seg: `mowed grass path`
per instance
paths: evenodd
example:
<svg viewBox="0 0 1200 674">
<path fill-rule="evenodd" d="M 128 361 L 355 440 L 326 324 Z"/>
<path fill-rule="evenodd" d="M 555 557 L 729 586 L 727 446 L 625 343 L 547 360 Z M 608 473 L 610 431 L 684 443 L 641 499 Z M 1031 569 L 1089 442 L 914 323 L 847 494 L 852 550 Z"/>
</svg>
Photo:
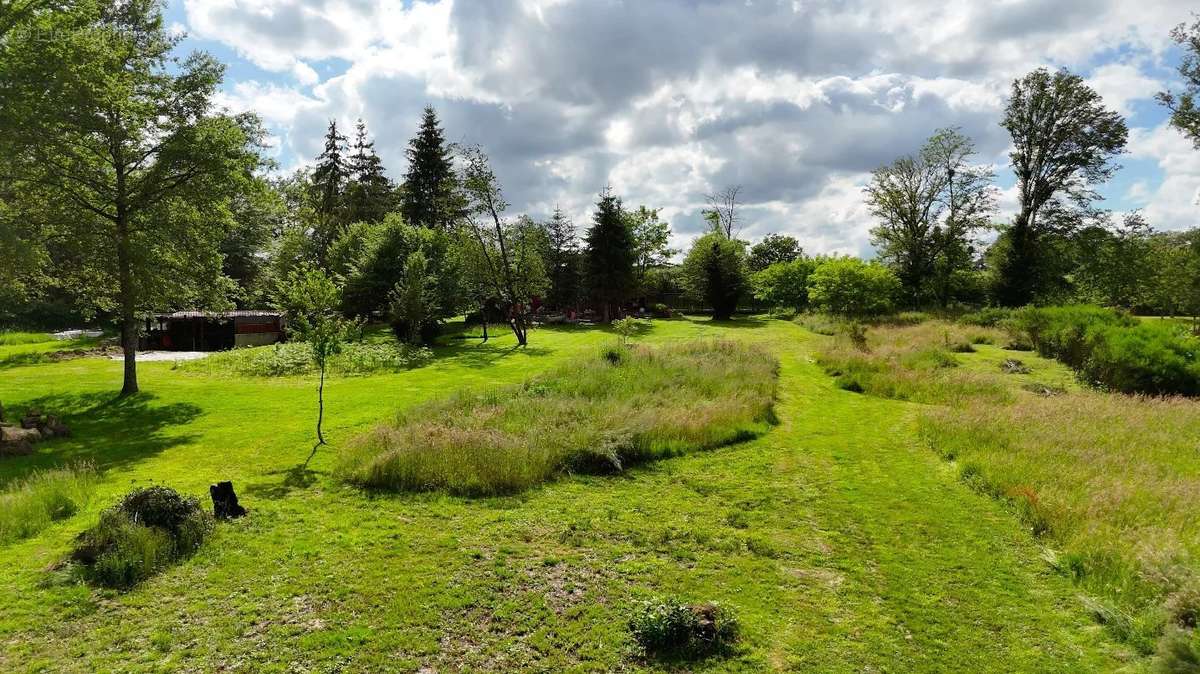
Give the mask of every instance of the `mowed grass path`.
<svg viewBox="0 0 1200 674">
<path fill-rule="evenodd" d="M 779 426 L 755 441 L 645 465 L 616 477 L 582 476 L 557 481 L 513 497 L 472 499 L 433 494 L 370 496 L 329 480 L 333 448 L 320 450 L 309 474 L 295 469 L 311 445 L 314 386 L 309 380 L 226 379 L 171 371 L 169 363 L 142 365 L 143 397 L 108 404 L 119 383 L 119 363 L 88 360 L 0 370 L 0 399 L 10 406 L 41 399 L 45 408 L 91 409 L 71 419 L 77 437 L 44 446 L 36 457 L 0 461 L 0 480 L 72 458 L 92 458 L 106 474 L 90 509 L 29 539 L 0 549 L 0 671 L 383 671 L 640 670 L 660 667 L 633 659 L 625 622 L 632 602 L 663 594 L 726 603 L 740 615 L 745 635 L 737 655 L 688 666 L 704 671 L 1113 671 L 1123 655 L 1085 615 L 1067 581 L 1050 573 L 1032 539 L 999 504 L 962 486 L 944 463 L 915 440 L 915 406 L 839 391 L 810 359 L 815 336 L 788 322 L 742 321 L 723 327 L 699 320 L 656 321 L 644 342 L 717 335 L 765 342 L 781 359 Z M 132 487 L 159 481 L 199 495 L 216 479 L 233 479 L 252 516 L 223 526 L 199 554 L 124 595 L 51 582 L 46 571 L 101 508 Z M 457 389 L 517 381 L 616 338 L 599 330 L 536 330 L 526 351 L 512 350 L 510 337 L 445 349 L 431 366 L 399 374 L 334 380 L 328 388 L 329 437 L 335 447 L 400 407 Z"/>
</svg>

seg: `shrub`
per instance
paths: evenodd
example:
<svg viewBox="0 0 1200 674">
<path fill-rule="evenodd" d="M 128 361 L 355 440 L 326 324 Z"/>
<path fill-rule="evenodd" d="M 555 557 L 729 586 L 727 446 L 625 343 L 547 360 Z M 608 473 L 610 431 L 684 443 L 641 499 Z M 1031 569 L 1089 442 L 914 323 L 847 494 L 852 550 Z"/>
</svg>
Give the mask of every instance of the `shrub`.
<svg viewBox="0 0 1200 674">
<path fill-rule="evenodd" d="M 651 313 L 658 318 L 671 318 L 674 312 L 671 307 L 664 303 L 658 302 L 660 303 L 654 303 L 651 307 Z"/>
<path fill-rule="evenodd" d="M 635 463 L 746 439 L 765 429 L 771 421 L 777 362 L 757 347 L 735 342 L 680 342 L 656 348 L 612 345 L 598 354 L 575 360 L 524 385 L 482 392 L 466 392 L 404 412 L 393 422 L 381 425 L 344 449 L 336 472 L 341 479 L 367 487 L 406 490 L 444 490 L 456 494 L 479 495 L 515 492 L 572 471 L 613 471 Z"/>
<path fill-rule="evenodd" d="M 664 600 L 642 602 L 635 610 L 629 622 L 629 630 L 645 655 L 689 658 L 709 655 L 726 651 L 736 642 L 739 632 L 737 620 L 729 610 L 715 603 L 688 605 L 676 599 L 669 598 Z"/>
<path fill-rule="evenodd" d="M 777 262 L 752 275 L 751 282 L 755 298 L 776 309 L 789 309 L 795 311 L 801 311 L 807 308 L 809 302 L 807 285 L 809 277 L 816 266 L 816 262 L 808 257 L 786 262 Z"/>
<path fill-rule="evenodd" d="M 958 318 L 958 322 L 969 325 L 984 327 L 999 327 L 1012 316 L 1012 310 L 1007 308 L 995 307 L 987 307 L 974 312 L 965 314 Z"/>
<path fill-rule="evenodd" d="M 106 587 L 127 588 L 147 578 L 168 565 L 195 552 L 212 529 L 213 521 L 196 498 L 182 496 L 171 488 L 156 486 L 136 490 L 126 495 L 117 505 L 102 512 L 98 524 L 79 535 L 71 557 L 86 580 Z"/>
<path fill-rule="evenodd" d="M 851 257 L 824 259 L 809 276 L 808 285 L 809 301 L 813 306 L 837 315 L 863 318 L 883 315 L 893 310 L 895 298 L 900 288 L 900 282 L 892 271 L 877 263 L 867 263 Z"/>
<path fill-rule="evenodd" d="M 28 537 L 49 526 L 52 522 L 72 516 L 88 501 L 96 481 L 96 472 L 91 464 L 84 463 L 74 466 L 36 472 L 8 487 L 0 496 L 0 544 L 5 544 Z"/>
</svg>

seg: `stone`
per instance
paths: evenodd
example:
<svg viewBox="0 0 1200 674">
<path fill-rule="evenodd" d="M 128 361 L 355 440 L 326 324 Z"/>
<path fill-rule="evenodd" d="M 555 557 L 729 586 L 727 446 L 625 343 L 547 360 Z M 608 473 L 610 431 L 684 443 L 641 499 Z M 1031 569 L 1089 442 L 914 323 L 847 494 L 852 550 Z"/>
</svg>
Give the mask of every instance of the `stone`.
<svg viewBox="0 0 1200 674">
<path fill-rule="evenodd" d="M 0 431 L 0 456 L 7 456 L 26 455 L 32 453 L 32 444 L 43 439 L 40 430 L 11 427 L 2 427 Z"/>
<path fill-rule="evenodd" d="M 210 495 L 213 501 L 214 517 L 218 519 L 232 519 L 244 516 L 247 511 L 239 503 L 231 481 L 223 481 L 210 486 Z"/>
</svg>

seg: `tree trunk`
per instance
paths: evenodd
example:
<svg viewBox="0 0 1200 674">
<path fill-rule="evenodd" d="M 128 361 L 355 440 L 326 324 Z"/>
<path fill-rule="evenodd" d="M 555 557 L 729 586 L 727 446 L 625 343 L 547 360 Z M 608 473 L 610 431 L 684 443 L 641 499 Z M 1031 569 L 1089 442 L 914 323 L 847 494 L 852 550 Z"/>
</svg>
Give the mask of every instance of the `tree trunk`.
<svg viewBox="0 0 1200 674">
<path fill-rule="evenodd" d="M 322 431 L 323 417 L 323 391 L 325 376 L 325 364 L 321 363 L 320 369 L 318 393 L 318 417 L 316 426 L 316 430 L 318 441 L 317 446 L 326 444 Z"/>
<path fill-rule="evenodd" d="M 136 353 L 138 342 L 138 328 L 135 312 L 134 292 L 131 268 L 129 235 L 127 215 L 122 207 L 118 205 L 117 232 L 117 249 L 120 303 L 121 307 L 121 342 L 124 360 L 123 386 L 119 396 L 125 397 L 139 392 L 136 363 Z"/>
</svg>

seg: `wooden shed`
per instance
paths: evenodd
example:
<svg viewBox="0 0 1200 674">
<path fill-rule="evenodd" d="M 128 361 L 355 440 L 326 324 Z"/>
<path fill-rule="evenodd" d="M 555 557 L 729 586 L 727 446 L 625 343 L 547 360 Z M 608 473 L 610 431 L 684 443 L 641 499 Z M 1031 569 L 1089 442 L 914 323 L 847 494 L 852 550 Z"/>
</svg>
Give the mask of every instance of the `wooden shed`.
<svg viewBox="0 0 1200 674">
<path fill-rule="evenodd" d="M 259 346 L 282 341 L 284 336 L 283 317 L 280 312 L 265 310 L 240 310 L 225 312 L 181 311 L 153 315 L 147 318 L 145 334 L 141 340 L 141 350 L 216 351 L 248 346 Z"/>
</svg>

